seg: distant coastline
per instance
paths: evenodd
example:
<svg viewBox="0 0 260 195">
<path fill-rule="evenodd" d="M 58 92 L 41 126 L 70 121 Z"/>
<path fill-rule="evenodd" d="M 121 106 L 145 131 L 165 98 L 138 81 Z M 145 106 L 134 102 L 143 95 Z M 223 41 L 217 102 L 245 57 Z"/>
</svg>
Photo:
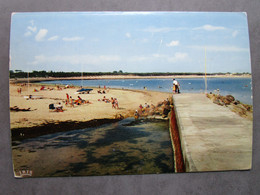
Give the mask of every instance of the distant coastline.
<svg viewBox="0 0 260 195">
<path fill-rule="evenodd" d="M 35 77 L 29 78 L 29 82 L 33 83 L 37 82 L 46 81 L 65 80 L 95 80 L 114 79 L 163 79 L 182 78 L 202 78 L 206 76 L 202 75 L 181 75 L 153 76 L 147 76 L 127 75 L 103 75 L 101 76 L 93 76 L 73 77 Z M 249 74 L 236 75 L 230 74 L 227 74 L 223 75 L 207 75 L 207 78 L 251 78 L 251 75 Z M 21 83 L 28 82 L 28 78 L 10 78 L 10 83 Z"/>
</svg>

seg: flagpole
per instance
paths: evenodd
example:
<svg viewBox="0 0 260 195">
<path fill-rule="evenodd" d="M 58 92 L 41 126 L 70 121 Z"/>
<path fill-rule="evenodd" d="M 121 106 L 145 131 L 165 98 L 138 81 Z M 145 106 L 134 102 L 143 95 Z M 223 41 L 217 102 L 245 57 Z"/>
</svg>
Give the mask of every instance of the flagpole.
<svg viewBox="0 0 260 195">
<path fill-rule="evenodd" d="M 81 63 L 81 70 L 82 68 L 81 75 L 81 85 L 83 89 L 83 65 Z"/>
<path fill-rule="evenodd" d="M 27 72 L 28 82 L 28 96 L 29 94 L 29 71 Z"/>
<path fill-rule="evenodd" d="M 206 60 L 207 62 L 206 55 L 206 46 L 205 48 L 205 95 L 207 92 L 207 69 Z"/>
</svg>

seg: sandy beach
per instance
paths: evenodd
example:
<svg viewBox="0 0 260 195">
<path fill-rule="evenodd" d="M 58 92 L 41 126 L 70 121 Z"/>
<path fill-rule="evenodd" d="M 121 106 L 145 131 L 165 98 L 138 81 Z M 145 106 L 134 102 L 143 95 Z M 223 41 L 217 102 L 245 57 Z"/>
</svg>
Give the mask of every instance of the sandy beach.
<svg viewBox="0 0 260 195">
<path fill-rule="evenodd" d="M 62 85 L 59 90 L 56 86 L 45 86 L 46 90 L 40 90 L 42 85 L 36 84 L 30 84 L 30 86 L 24 86 L 21 82 L 16 84 L 10 84 L 10 107 L 17 107 L 20 109 L 26 109 L 30 108 L 30 111 L 11 111 L 10 113 L 11 129 L 17 128 L 32 127 L 38 126 L 43 124 L 65 122 L 65 121 L 80 122 L 84 122 L 96 119 L 114 119 L 121 116 L 126 117 L 133 116 L 134 112 L 138 109 L 140 104 L 144 105 L 146 103 L 149 105 L 153 104 L 156 105 L 170 97 L 170 93 L 148 91 L 144 90 L 144 91 L 113 89 L 106 90 L 106 94 L 99 94 L 97 91 L 101 89 L 95 88 L 88 94 L 74 94 L 80 87 L 70 88 L 66 88 Z M 79 95 L 84 100 L 91 102 L 86 104 L 70 106 L 70 104 L 66 105 L 66 93 L 74 99 L 76 100 Z M 102 101 L 104 96 L 109 99 L 112 97 L 117 98 L 119 105 L 119 109 L 112 108 L 112 104 Z M 64 110 L 63 112 L 55 112 L 49 110 L 49 104 L 57 105 L 60 103 Z M 32 94 L 33 99 L 26 98 L 24 97 Z M 21 87 L 21 94 L 17 91 Z M 36 88 L 37 92 L 34 91 Z"/>
</svg>

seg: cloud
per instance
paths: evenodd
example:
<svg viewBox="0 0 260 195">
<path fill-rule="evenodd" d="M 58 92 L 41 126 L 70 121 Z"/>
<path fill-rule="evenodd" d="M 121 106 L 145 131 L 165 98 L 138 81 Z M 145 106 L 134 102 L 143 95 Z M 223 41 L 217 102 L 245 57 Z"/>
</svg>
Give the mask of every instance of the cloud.
<svg viewBox="0 0 260 195">
<path fill-rule="evenodd" d="M 127 60 L 131 62 L 135 62 L 133 63 L 138 62 L 143 62 L 149 60 L 151 60 L 151 57 L 145 56 L 132 56 L 127 59 Z"/>
<path fill-rule="evenodd" d="M 154 33 L 165 32 L 169 32 L 173 30 L 173 28 L 166 27 L 158 28 L 154 27 L 151 27 L 144 29 L 141 31 Z"/>
<path fill-rule="evenodd" d="M 29 64 L 31 64 L 35 65 L 44 64 L 60 64 L 79 65 L 83 64 L 90 65 L 101 65 L 113 62 L 117 62 L 121 60 L 120 56 L 114 55 L 65 55 L 67 56 L 59 55 L 51 56 L 39 55 L 34 57 L 34 61 Z"/>
<path fill-rule="evenodd" d="M 27 26 L 26 33 L 25 31 L 24 36 L 27 36 L 25 37 L 30 36 L 34 33 L 36 33 L 37 29 L 38 28 L 34 25 L 34 21 L 32 19 L 30 22 L 31 25 L 29 26 Z"/>
<path fill-rule="evenodd" d="M 80 37 L 77 36 L 73 37 L 65 37 L 61 40 L 66 41 L 79 41 L 84 39 L 84 37 Z"/>
<path fill-rule="evenodd" d="M 179 41 L 171 41 L 170 43 L 166 44 L 167 47 L 171 47 L 178 46 L 179 45 Z"/>
<path fill-rule="evenodd" d="M 48 32 L 48 30 L 46 29 L 40 29 L 36 36 L 35 35 L 35 40 L 38 41 L 43 41 Z"/>
<path fill-rule="evenodd" d="M 126 36 L 127 38 L 131 38 L 131 34 L 130 33 L 126 33 Z"/>
<path fill-rule="evenodd" d="M 232 37 L 236 37 L 238 33 L 238 31 L 236 30 L 232 33 Z"/>
<path fill-rule="evenodd" d="M 194 49 L 201 50 L 205 50 L 205 47 L 207 51 L 220 52 L 247 52 L 250 50 L 247 48 L 242 48 L 234 46 L 199 46 L 201 45 L 197 46 L 196 45 L 194 46 L 189 46 L 189 48 Z"/>
<path fill-rule="evenodd" d="M 154 58 L 164 58 L 168 56 L 165 55 L 156 53 L 152 55 Z"/>
<path fill-rule="evenodd" d="M 168 27 L 159 27 L 161 28 L 155 27 L 149 27 L 147 28 L 141 30 L 141 31 L 153 33 L 165 33 L 173 31 L 175 31 L 188 30 L 188 28 L 180 27 L 176 28 Z"/>
<path fill-rule="evenodd" d="M 186 59 L 187 59 L 188 55 L 187 53 L 176 52 L 173 57 L 168 57 L 168 61 L 172 63 L 179 62 L 177 61 L 182 61 Z"/>
<path fill-rule="evenodd" d="M 37 27 L 35 26 L 28 26 L 27 29 L 32 32 L 36 32 L 37 31 Z"/>
<path fill-rule="evenodd" d="M 140 62 L 145 63 L 149 63 L 157 61 L 164 62 L 168 62 L 173 63 L 185 60 L 188 58 L 188 54 L 186 53 L 176 52 L 173 56 L 169 56 L 164 54 L 155 53 L 151 55 L 150 55 L 132 56 L 127 59 L 128 61 L 136 63 Z"/>
<path fill-rule="evenodd" d="M 193 30 L 201 30 L 212 31 L 221 30 L 225 30 L 226 28 L 222 26 L 216 26 L 208 25 L 204 25 L 204 26 L 193 28 Z"/>
<path fill-rule="evenodd" d="M 23 35 L 27 37 L 32 35 L 32 32 L 28 31 Z"/>
<path fill-rule="evenodd" d="M 54 41 L 58 39 L 60 37 L 58 36 L 53 36 L 49 38 L 48 41 Z"/>
</svg>

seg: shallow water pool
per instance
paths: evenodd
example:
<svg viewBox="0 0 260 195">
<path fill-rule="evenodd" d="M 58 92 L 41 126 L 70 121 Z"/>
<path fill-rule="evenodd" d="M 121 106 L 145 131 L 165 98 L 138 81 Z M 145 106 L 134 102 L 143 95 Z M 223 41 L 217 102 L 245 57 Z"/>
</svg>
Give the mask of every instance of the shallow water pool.
<svg viewBox="0 0 260 195">
<path fill-rule="evenodd" d="M 41 136 L 36 138 L 13 142 L 13 156 L 14 170 L 17 172 L 24 170 L 28 170 L 32 171 L 34 177 L 65 176 L 109 175 L 134 174 L 173 173 L 174 171 L 173 153 L 170 139 L 168 121 L 162 120 L 152 120 L 145 119 L 136 121 L 132 118 L 128 118 L 119 122 L 100 126 L 95 128 L 89 128 Z"/>
</svg>

